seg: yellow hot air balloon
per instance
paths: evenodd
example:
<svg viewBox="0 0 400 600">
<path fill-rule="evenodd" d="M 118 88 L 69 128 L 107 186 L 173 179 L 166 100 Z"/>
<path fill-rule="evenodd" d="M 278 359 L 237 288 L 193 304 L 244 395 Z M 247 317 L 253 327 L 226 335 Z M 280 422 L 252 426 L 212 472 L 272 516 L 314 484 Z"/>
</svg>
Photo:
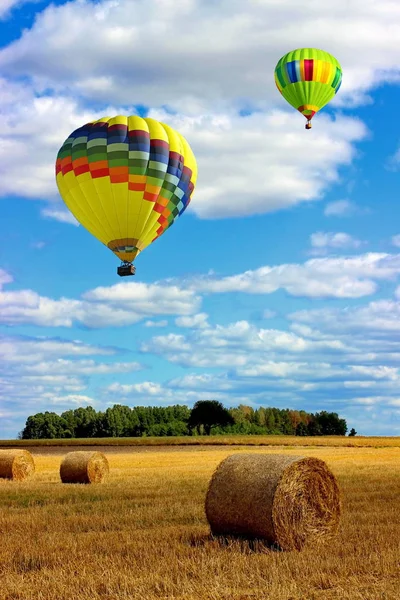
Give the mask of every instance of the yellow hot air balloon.
<svg viewBox="0 0 400 600">
<path fill-rule="evenodd" d="M 311 129 L 311 120 L 315 113 L 331 101 L 340 88 L 342 80 L 342 69 L 337 59 L 327 52 L 313 48 L 301 48 L 290 52 L 283 56 L 277 63 L 274 74 L 276 86 L 286 101 L 304 115 L 307 120 L 306 129 Z"/>
<path fill-rule="evenodd" d="M 112 118 L 106 117 L 86 124 L 71 133 L 58 152 L 56 163 L 56 180 L 61 197 L 76 219 L 93 235 L 117 255 L 123 261 L 117 272 L 122 276 L 135 274 L 135 268 L 132 263 L 140 252 L 164 233 L 185 210 L 190 202 L 197 178 L 197 165 L 195 157 L 188 143 L 182 135 L 167 125 L 150 118 L 118 115 Z"/>
</svg>

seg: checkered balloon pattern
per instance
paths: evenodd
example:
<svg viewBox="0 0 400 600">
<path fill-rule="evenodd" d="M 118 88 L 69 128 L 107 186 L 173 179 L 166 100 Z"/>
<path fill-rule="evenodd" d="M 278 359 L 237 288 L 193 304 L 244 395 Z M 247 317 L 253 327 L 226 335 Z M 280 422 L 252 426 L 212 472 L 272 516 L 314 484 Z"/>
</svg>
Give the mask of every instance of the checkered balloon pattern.
<svg viewBox="0 0 400 600">
<path fill-rule="evenodd" d="M 197 163 L 191 148 L 183 136 L 167 125 L 150 118 L 142 118 L 138 116 L 117 116 L 112 118 L 106 117 L 86 124 L 71 133 L 59 150 L 56 162 L 56 180 L 61 197 L 76 219 L 93 235 L 109 248 L 123 261 L 132 262 L 143 249 L 162 235 L 186 209 L 190 202 L 197 178 Z"/>
</svg>

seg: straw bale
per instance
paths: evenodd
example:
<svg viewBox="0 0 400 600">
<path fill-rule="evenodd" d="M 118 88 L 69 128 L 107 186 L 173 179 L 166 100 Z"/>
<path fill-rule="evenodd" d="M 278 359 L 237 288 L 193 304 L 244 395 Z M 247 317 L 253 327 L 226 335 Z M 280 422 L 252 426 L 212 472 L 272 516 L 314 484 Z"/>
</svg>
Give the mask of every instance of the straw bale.
<svg viewBox="0 0 400 600">
<path fill-rule="evenodd" d="M 103 483 L 109 472 L 109 466 L 107 458 L 103 453 L 96 451 L 75 451 L 67 454 L 64 458 L 60 466 L 60 476 L 63 483 Z"/>
<path fill-rule="evenodd" d="M 257 454 L 235 454 L 222 461 L 212 476 L 206 496 L 205 509 L 212 534 L 240 536 L 250 539 L 261 539 L 269 544 L 278 546 L 283 550 L 301 550 L 306 543 L 314 542 L 322 538 L 329 539 L 338 531 L 341 509 L 340 491 L 335 478 L 324 461 L 316 458 L 297 456 Z"/>
<path fill-rule="evenodd" d="M 32 456 L 30 452 L 23 449 L 5 449 L 0 451 L 0 477 L 17 481 L 21 481 L 31 476 L 35 470 L 35 464 Z"/>
</svg>

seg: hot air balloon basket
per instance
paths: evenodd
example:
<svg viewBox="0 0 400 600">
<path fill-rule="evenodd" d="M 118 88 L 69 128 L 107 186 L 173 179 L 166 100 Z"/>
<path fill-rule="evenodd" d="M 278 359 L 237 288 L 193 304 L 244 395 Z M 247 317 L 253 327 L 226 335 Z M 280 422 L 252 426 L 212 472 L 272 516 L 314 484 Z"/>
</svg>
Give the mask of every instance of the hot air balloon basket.
<svg viewBox="0 0 400 600">
<path fill-rule="evenodd" d="M 130 263 L 123 263 L 118 267 L 117 272 L 117 274 L 122 277 L 127 276 L 135 275 L 136 269 L 136 267 Z"/>
</svg>

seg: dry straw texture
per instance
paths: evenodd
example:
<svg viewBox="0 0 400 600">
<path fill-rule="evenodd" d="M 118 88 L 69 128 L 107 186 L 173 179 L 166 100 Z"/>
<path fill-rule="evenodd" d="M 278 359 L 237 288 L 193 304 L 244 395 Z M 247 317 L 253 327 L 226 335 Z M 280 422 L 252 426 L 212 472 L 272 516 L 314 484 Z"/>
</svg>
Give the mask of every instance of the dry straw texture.
<svg viewBox="0 0 400 600">
<path fill-rule="evenodd" d="M 63 483 L 103 483 L 109 472 L 109 465 L 106 457 L 102 452 L 82 451 L 75 451 L 67 454 L 62 461 L 60 468 L 60 476 Z"/>
<path fill-rule="evenodd" d="M 11 480 L 21 481 L 33 474 L 35 470 L 35 464 L 32 456 L 29 451 L 21 449 L 12 449 L 8 450 L 0 450 L 0 478 L 13 479 Z"/>
<path fill-rule="evenodd" d="M 282 550 L 301 550 L 306 543 L 322 538 L 328 538 L 335 534 L 338 528 L 341 510 L 340 493 L 336 480 L 324 461 L 319 459 L 285 455 L 239 454 L 230 456 L 221 463 L 212 476 L 207 493 L 205 509 L 212 533 L 216 535 L 236 535 L 252 538 L 264 539 L 268 544 L 277 544 Z"/>
</svg>

